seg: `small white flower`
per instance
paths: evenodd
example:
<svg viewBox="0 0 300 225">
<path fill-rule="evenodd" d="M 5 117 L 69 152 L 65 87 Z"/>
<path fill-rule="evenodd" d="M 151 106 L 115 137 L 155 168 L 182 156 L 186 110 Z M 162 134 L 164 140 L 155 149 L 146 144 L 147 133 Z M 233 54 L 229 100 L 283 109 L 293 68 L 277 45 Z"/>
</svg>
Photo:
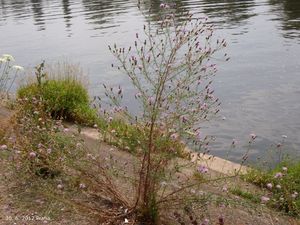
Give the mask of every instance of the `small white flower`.
<svg viewBox="0 0 300 225">
<path fill-rule="evenodd" d="M 287 137 L 287 135 L 282 135 L 282 138 L 286 139 Z"/>
<path fill-rule="evenodd" d="M 62 184 L 58 184 L 57 187 L 57 189 L 62 190 L 64 186 Z"/>
<path fill-rule="evenodd" d="M 167 182 L 163 181 L 159 184 L 161 184 L 161 186 L 166 186 L 167 184 Z"/>
<path fill-rule="evenodd" d="M 0 58 L 0 63 L 4 63 L 8 61 L 4 58 Z"/>
<path fill-rule="evenodd" d="M 8 54 L 3 54 L 2 56 L 5 60 L 10 61 L 15 61 L 13 56 Z"/>
<path fill-rule="evenodd" d="M 22 66 L 14 65 L 13 68 L 18 71 L 23 71 L 24 69 Z"/>
<path fill-rule="evenodd" d="M 287 167 L 282 167 L 282 169 L 285 173 L 288 169 Z"/>
<path fill-rule="evenodd" d="M 79 188 L 81 189 L 85 189 L 86 187 L 87 186 L 83 183 L 80 183 Z"/>
<path fill-rule="evenodd" d="M 125 217 L 124 223 L 127 224 L 129 223 L 129 220 L 126 218 Z"/>
<path fill-rule="evenodd" d="M 277 184 L 279 185 L 276 185 L 277 190 L 278 189 L 281 189 L 281 185 Z"/>
<path fill-rule="evenodd" d="M 96 128 L 98 127 L 97 124 L 94 124 L 93 127 Z"/>
</svg>

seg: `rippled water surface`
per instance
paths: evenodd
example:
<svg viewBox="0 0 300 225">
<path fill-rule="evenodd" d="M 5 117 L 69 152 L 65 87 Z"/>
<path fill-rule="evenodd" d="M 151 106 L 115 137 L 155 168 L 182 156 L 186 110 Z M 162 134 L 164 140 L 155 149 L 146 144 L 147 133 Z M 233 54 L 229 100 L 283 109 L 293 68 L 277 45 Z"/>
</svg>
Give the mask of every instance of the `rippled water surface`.
<svg viewBox="0 0 300 225">
<path fill-rule="evenodd" d="M 250 133 L 255 132 L 258 136 L 256 143 L 252 147 L 252 153 L 256 156 L 281 140 L 281 135 L 287 135 L 286 144 L 283 150 L 299 156 L 300 146 L 300 17 L 300 0 L 175 0 L 177 7 L 177 14 L 189 11 L 202 16 L 207 16 L 217 29 L 217 35 L 226 39 L 229 44 L 227 50 L 232 59 L 228 62 L 219 61 L 219 71 L 215 79 L 215 85 L 216 93 L 223 103 L 220 117 L 206 124 L 206 133 L 216 135 L 216 141 L 212 146 L 212 151 L 221 156 L 225 156 L 233 138 L 239 140 L 240 146 L 247 142 Z M 127 85 L 126 77 L 111 69 L 110 65 L 113 59 L 106 46 L 115 42 L 125 45 L 129 45 L 135 33 L 140 30 L 145 20 L 144 16 L 138 11 L 134 0 L 29 0 L 0 0 L 0 54 L 7 53 L 14 55 L 18 63 L 27 67 L 32 67 L 44 59 L 49 62 L 66 59 L 76 62 L 80 62 L 85 71 L 89 73 L 90 89 L 91 94 L 97 94 L 101 91 L 98 87 L 100 83 L 122 84 Z M 147 1 L 142 7 L 147 10 L 151 4 L 154 9 L 150 19 L 155 21 L 159 14 L 159 8 L 160 0 Z M 230 158 L 235 159 L 245 152 L 245 147 L 238 147 L 230 154 Z"/>
</svg>

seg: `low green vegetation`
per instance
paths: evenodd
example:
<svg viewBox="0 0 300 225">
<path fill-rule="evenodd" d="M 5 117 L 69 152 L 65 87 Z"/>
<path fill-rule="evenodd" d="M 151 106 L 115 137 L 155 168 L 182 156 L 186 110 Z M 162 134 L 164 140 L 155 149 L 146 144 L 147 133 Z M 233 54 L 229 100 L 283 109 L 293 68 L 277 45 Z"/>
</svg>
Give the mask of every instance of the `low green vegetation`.
<svg viewBox="0 0 300 225">
<path fill-rule="evenodd" d="M 40 85 L 37 83 L 33 83 L 26 86 L 21 87 L 18 91 L 18 97 L 23 99 L 27 98 L 28 99 L 41 98 L 45 103 L 46 108 L 45 110 L 51 114 L 53 118 L 63 118 L 70 121 L 77 121 L 75 122 L 91 125 L 95 123 L 97 119 L 97 115 L 96 111 L 89 106 L 89 97 L 87 91 L 83 85 L 77 80 L 66 79 L 64 80 L 47 80 Z"/>
<path fill-rule="evenodd" d="M 253 193 L 246 191 L 242 190 L 241 188 L 235 187 L 231 189 L 230 188 L 230 192 L 235 195 L 239 196 L 245 199 L 249 200 L 254 203 L 258 203 L 260 202 L 260 198 L 256 195 L 253 194 Z"/>
<path fill-rule="evenodd" d="M 262 196 L 262 201 L 264 201 L 270 206 L 283 211 L 291 215 L 299 216 L 300 210 L 300 201 L 299 197 L 300 189 L 300 162 L 295 162 L 285 161 L 277 165 L 276 168 L 267 171 L 263 170 L 258 170 L 256 169 L 249 171 L 250 172 L 242 177 L 247 181 L 253 183 L 261 188 L 265 188 L 268 192 L 267 196 Z"/>
</svg>

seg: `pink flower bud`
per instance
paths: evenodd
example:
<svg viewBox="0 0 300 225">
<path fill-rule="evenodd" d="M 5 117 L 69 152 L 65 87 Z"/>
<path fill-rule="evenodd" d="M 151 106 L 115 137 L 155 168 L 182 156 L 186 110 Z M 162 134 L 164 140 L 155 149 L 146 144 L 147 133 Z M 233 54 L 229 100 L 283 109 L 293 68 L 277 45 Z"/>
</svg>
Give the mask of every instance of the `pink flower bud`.
<svg viewBox="0 0 300 225">
<path fill-rule="evenodd" d="M 35 158 L 36 157 L 36 153 L 34 152 L 30 152 L 29 154 L 30 158 Z"/>
</svg>

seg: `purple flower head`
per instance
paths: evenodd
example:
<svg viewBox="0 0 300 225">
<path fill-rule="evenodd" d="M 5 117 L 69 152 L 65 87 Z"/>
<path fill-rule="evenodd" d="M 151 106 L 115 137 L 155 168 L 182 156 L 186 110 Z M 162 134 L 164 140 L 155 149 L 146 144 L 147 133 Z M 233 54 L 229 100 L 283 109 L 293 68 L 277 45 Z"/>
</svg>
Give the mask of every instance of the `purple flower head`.
<svg viewBox="0 0 300 225">
<path fill-rule="evenodd" d="M 208 107 L 206 103 L 203 103 L 200 107 L 201 110 L 207 110 Z"/>
<path fill-rule="evenodd" d="M 140 98 L 141 97 L 141 93 L 136 93 L 135 96 L 135 98 Z"/>
<path fill-rule="evenodd" d="M 203 225 L 208 225 L 209 224 L 209 220 L 208 219 L 204 219 L 204 221 L 200 224 Z"/>
<path fill-rule="evenodd" d="M 36 153 L 34 152 L 30 152 L 29 155 L 30 158 L 35 158 L 36 157 Z"/>
<path fill-rule="evenodd" d="M 202 165 L 201 164 L 198 168 L 198 172 L 200 172 L 202 174 L 208 173 L 208 168 L 206 166 Z"/>
<path fill-rule="evenodd" d="M 153 97 L 149 97 L 148 99 L 148 103 L 151 107 L 154 103 L 155 101 L 155 98 Z"/>
<path fill-rule="evenodd" d="M 7 145 L 1 145 L 0 148 L 0 150 L 7 150 L 8 149 Z"/>
<path fill-rule="evenodd" d="M 269 197 L 263 196 L 261 197 L 261 201 L 262 203 L 266 203 L 271 199 Z"/>
<path fill-rule="evenodd" d="M 299 194 L 297 193 L 299 192 L 294 191 L 292 195 L 290 196 L 295 199 L 296 198 L 297 198 Z"/>
<path fill-rule="evenodd" d="M 80 183 L 79 188 L 81 189 L 85 189 L 86 187 L 87 186 L 83 183 Z"/>
<path fill-rule="evenodd" d="M 257 136 L 255 133 L 251 133 L 250 136 L 253 141 Z"/>
<path fill-rule="evenodd" d="M 174 133 L 170 135 L 170 139 L 172 140 L 176 140 L 177 139 L 179 135 L 176 133 Z"/>
<path fill-rule="evenodd" d="M 180 118 L 181 122 L 185 123 L 189 121 L 188 120 L 186 116 L 185 115 L 181 115 Z"/>
<path fill-rule="evenodd" d="M 195 133 L 197 134 L 195 135 L 197 140 L 201 140 L 201 132 L 199 130 Z"/>
<path fill-rule="evenodd" d="M 169 9 L 170 7 L 171 6 L 165 3 L 161 3 L 160 6 L 160 8 L 165 9 Z"/>
<path fill-rule="evenodd" d="M 271 183 L 269 183 L 266 185 L 268 189 L 272 189 L 273 188 L 273 184 Z"/>
<path fill-rule="evenodd" d="M 283 176 L 284 175 L 280 172 L 277 172 L 274 176 L 274 178 L 282 178 Z"/>
</svg>

